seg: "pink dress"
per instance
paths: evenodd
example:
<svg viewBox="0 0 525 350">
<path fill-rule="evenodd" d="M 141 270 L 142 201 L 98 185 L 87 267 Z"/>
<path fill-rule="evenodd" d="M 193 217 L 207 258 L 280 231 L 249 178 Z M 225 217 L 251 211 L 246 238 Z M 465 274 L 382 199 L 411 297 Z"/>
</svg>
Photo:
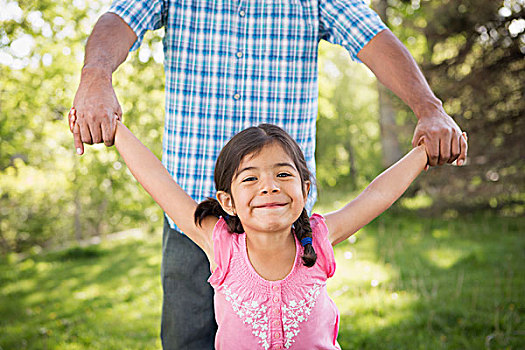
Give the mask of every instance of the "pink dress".
<svg viewBox="0 0 525 350">
<path fill-rule="evenodd" d="M 282 281 L 267 281 L 257 274 L 249 260 L 246 248 L 246 234 L 230 233 L 225 222 L 222 218 L 218 221 L 213 232 L 214 253 L 217 267 L 208 281 L 214 288 L 215 315 L 218 327 L 215 343 L 216 350 L 244 349 L 340 349 L 337 340 L 339 321 L 339 313 L 334 302 L 329 298 L 326 288 L 326 280 L 334 274 L 336 266 L 332 247 L 328 239 L 328 231 L 322 215 L 314 214 L 310 219 L 313 235 L 313 245 L 318 257 L 315 265 L 309 269 L 303 265 L 301 257 L 303 249 L 296 239 L 296 255 L 294 265 L 291 271 Z"/>
</svg>

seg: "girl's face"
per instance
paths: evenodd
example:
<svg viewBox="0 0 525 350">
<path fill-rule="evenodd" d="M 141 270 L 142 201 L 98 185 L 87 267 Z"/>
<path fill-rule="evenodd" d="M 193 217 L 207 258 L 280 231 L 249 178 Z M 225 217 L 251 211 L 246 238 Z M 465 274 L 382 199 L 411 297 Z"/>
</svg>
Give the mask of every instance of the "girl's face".
<svg viewBox="0 0 525 350">
<path fill-rule="evenodd" d="M 218 200 L 229 215 L 237 215 L 241 222 L 246 232 L 262 232 L 266 233 L 278 231 L 289 230 L 300 215 L 305 205 L 309 186 L 308 182 L 303 192 L 300 175 L 292 160 L 279 143 L 275 142 L 264 147 L 258 154 L 246 156 L 241 162 L 237 171 L 232 180 L 231 189 L 231 195 L 223 191 L 217 193 Z"/>
</svg>

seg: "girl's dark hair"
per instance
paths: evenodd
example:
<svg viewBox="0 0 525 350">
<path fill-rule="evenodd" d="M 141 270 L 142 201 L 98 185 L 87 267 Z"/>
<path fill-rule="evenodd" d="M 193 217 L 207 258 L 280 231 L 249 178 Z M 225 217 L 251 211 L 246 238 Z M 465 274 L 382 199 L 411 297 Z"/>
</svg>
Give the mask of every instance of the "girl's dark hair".
<svg viewBox="0 0 525 350">
<path fill-rule="evenodd" d="M 244 158 L 249 155 L 253 156 L 258 154 L 264 147 L 275 142 L 279 144 L 292 160 L 300 175 L 303 194 L 305 194 L 306 183 L 314 181 L 313 177 L 308 169 L 304 155 L 299 146 L 291 136 L 278 126 L 270 124 L 261 124 L 256 127 L 250 127 L 238 133 L 227 143 L 221 151 L 216 162 L 214 173 L 215 186 L 217 191 L 223 191 L 231 195 L 231 184 L 240 164 Z M 213 198 L 208 198 L 197 206 L 194 215 L 195 223 L 200 225 L 207 216 L 223 217 L 230 231 L 239 234 L 245 232 L 238 217 L 228 215 L 222 208 L 219 202 Z M 293 230 L 298 240 L 308 237 L 312 238 L 312 233 L 307 212 L 305 208 L 293 225 Z M 317 257 L 312 244 L 305 244 L 302 259 L 305 266 L 311 267 L 315 264 Z"/>
</svg>

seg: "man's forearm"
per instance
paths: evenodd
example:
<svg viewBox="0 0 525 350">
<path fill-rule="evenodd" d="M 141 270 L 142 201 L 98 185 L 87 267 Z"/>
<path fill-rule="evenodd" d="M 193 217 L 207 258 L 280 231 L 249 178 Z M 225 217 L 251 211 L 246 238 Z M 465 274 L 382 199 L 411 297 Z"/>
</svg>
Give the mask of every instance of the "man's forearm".
<svg viewBox="0 0 525 350">
<path fill-rule="evenodd" d="M 411 145 L 415 146 L 424 139 L 430 166 L 441 165 L 446 162 L 451 163 L 457 159 L 459 165 L 465 164 L 467 148 L 466 138 L 461 138 L 462 132 L 456 123 L 445 111 L 440 100 L 434 95 L 421 71 L 413 58 L 406 48 L 393 34 L 390 30 L 386 29 L 378 34 L 358 53 L 358 57 L 371 69 L 378 79 L 382 83 L 404 101 L 413 111 L 418 119 Z"/>
<path fill-rule="evenodd" d="M 89 38 L 86 46 L 84 66 L 81 73 L 80 83 L 74 98 L 73 105 L 75 107 L 78 126 L 78 130 L 74 135 L 74 142 L 78 154 L 84 154 L 84 143 L 91 144 L 104 142 L 108 146 L 113 146 L 116 123 L 116 119 L 122 118 L 122 111 L 112 85 L 112 74 L 122 62 L 124 62 L 131 47 L 136 40 L 136 36 L 131 28 L 117 15 L 110 13 L 105 13 L 97 22 Z"/>
<path fill-rule="evenodd" d="M 434 113 L 438 110 L 442 110 L 442 103 L 433 93 L 417 64 L 407 49 L 391 31 L 386 29 L 374 37 L 358 54 L 359 59 L 370 68 L 382 84 L 383 84 L 392 91 L 406 103 L 413 111 L 418 118 Z"/>
<path fill-rule="evenodd" d="M 86 46 L 84 66 L 82 71 L 83 75 L 89 71 L 95 71 L 111 78 L 111 75 L 127 57 L 129 50 L 135 41 L 136 36 L 132 29 L 117 15 L 110 13 L 106 13 L 99 18 L 89 38 Z"/>
</svg>

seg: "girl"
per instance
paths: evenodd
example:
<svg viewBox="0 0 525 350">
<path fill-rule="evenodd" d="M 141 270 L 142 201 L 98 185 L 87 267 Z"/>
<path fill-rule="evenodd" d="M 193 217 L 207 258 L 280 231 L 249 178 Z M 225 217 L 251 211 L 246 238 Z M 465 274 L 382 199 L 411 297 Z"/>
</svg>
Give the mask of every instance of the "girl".
<svg viewBox="0 0 525 350">
<path fill-rule="evenodd" d="M 208 281 L 215 290 L 215 310 L 218 327 L 215 345 L 217 349 L 340 349 L 337 341 L 339 314 L 334 302 L 327 296 L 326 282 L 335 272 L 333 246 L 342 242 L 389 207 L 405 190 L 427 164 L 427 157 L 423 144 L 417 147 L 379 176 L 356 198 L 341 209 L 323 216 L 315 214 L 308 218 L 305 205 L 312 179 L 299 146 L 285 131 L 274 125 L 264 124 L 246 129 L 235 136 L 224 146 L 217 160 L 214 174 L 217 196 L 198 204 L 182 190 L 159 161 L 121 122 L 117 121 L 115 145 L 134 176 L 184 233 L 201 247 L 208 257 L 212 274 Z M 73 112 L 70 121 L 71 130 L 78 131 Z"/>
</svg>

